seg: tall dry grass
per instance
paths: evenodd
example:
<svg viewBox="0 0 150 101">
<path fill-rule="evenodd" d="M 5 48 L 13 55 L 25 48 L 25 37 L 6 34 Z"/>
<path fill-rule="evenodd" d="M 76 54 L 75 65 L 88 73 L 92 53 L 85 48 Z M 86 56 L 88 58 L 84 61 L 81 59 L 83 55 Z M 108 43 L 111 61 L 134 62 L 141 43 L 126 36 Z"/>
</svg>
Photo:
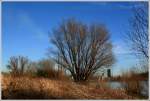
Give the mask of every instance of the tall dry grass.
<svg viewBox="0 0 150 101">
<path fill-rule="evenodd" d="M 130 81 L 126 80 L 128 81 L 124 81 L 124 87 L 127 94 L 136 95 L 141 95 L 142 86 L 140 85 L 140 81 Z"/>
<path fill-rule="evenodd" d="M 53 80 L 48 78 L 44 78 L 36 77 L 37 78 L 27 77 L 25 76 L 19 77 L 3 76 L 2 79 L 2 99 L 138 99 L 138 98 L 127 95 L 124 90 L 116 90 L 110 89 L 106 87 L 101 86 L 97 88 L 96 85 L 97 84 L 93 82 L 91 85 L 91 83 L 85 84 L 76 83 L 72 81 L 57 80 Z"/>
</svg>

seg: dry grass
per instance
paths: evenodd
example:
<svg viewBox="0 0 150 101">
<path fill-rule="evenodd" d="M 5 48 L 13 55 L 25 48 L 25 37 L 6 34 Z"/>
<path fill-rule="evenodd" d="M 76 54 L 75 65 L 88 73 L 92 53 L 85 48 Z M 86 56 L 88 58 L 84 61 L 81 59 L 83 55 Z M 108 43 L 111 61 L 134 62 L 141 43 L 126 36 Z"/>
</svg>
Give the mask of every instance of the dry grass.
<svg viewBox="0 0 150 101">
<path fill-rule="evenodd" d="M 2 99 L 139 99 L 126 94 L 125 91 L 126 90 L 116 90 L 108 89 L 108 88 L 101 85 L 97 87 L 97 84 L 95 83 L 91 83 L 84 85 L 86 84 L 75 83 L 71 81 L 53 80 L 48 79 L 44 78 L 40 78 L 22 77 L 14 77 L 16 78 L 9 76 L 3 76 L 2 79 Z M 105 85 L 104 83 L 103 85 Z"/>
<path fill-rule="evenodd" d="M 140 85 L 140 81 L 136 80 L 138 81 L 133 81 L 125 80 L 123 85 L 127 94 L 138 96 L 139 96 L 143 97 L 142 96 L 140 92 L 142 90 L 142 86 Z"/>
</svg>

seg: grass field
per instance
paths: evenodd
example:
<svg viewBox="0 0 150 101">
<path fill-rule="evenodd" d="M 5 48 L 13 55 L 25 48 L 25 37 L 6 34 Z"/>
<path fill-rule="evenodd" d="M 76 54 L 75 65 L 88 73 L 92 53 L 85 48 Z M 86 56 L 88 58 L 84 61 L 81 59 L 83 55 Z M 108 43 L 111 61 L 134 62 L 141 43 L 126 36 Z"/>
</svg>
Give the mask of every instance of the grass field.
<svg viewBox="0 0 150 101">
<path fill-rule="evenodd" d="M 52 80 L 47 78 L 31 77 L 24 76 L 20 77 L 11 77 L 10 75 L 4 76 L 3 74 L 2 79 L 2 99 L 140 99 L 140 97 L 130 96 L 132 95 L 127 95 L 124 89 L 110 89 L 109 87 L 105 86 L 105 82 L 101 82 L 97 83 L 98 82 L 82 83 L 76 83 L 70 80 Z"/>
</svg>

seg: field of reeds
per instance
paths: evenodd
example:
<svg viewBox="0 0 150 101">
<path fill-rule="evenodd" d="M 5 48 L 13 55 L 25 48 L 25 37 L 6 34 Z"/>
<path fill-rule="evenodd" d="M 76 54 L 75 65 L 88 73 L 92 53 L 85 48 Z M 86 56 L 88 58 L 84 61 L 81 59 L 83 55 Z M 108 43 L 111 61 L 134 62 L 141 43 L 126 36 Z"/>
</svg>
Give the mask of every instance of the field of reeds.
<svg viewBox="0 0 150 101">
<path fill-rule="evenodd" d="M 136 96 L 132 96 L 127 94 L 125 89 L 112 89 L 106 86 L 105 83 L 106 82 L 98 82 L 76 83 L 70 80 L 55 80 L 47 78 L 37 77 L 22 76 L 18 77 L 13 77 L 9 75 L 3 75 L 1 76 L 2 80 L 2 99 L 138 99 L 140 98 Z"/>
</svg>

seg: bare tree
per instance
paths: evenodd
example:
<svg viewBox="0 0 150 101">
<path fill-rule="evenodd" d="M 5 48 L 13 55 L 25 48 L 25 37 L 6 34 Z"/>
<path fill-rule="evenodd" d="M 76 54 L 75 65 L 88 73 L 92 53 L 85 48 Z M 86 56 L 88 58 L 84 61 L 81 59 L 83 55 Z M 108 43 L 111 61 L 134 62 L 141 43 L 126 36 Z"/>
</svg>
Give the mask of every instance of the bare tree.
<svg viewBox="0 0 150 101">
<path fill-rule="evenodd" d="M 130 23 L 129 21 L 131 27 L 128 33 L 126 33 L 126 42 L 128 42 L 130 44 L 131 48 L 135 54 L 141 57 L 141 56 L 148 60 L 149 59 L 148 50 L 148 45 L 149 41 L 148 34 L 148 5 L 146 4 L 141 4 L 141 6 L 137 8 L 133 8 L 134 14 L 132 18 L 130 19 Z"/>
<path fill-rule="evenodd" d="M 18 58 L 14 57 L 10 57 L 10 60 L 8 65 L 7 66 L 8 69 L 10 69 L 12 74 L 15 75 L 19 74 L 18 67 Z"/>
<path fill-rule="evenodd" d="M 19 55 L 18 59 L 20 63 L 20 73 L 23 74 L 25 70 L 25 65 L 28 64 L 28 59 L 26 57 L 20 56 Z"/>
<path fill-rule="evenodd" d="M 103 25 L 95 24 L 88 26 L 84 24 L 78 22 L 72 19 L 70 19 L 60 25 L 56 30 L 53 30 L 53 33 L 54 37 L 50 37 L 51 41 L 56 48 L 57 48 L 54 53 L 55 61 L 64 68 L 68 70 L 69 70 L 75 81 L 86 81 L 90 75 L 94 74 L 99 68 L 103 67 L 107 67 L 112 65 L 114 61 L 114 59 L 112 51 L 112 45 L 109 39 L 109 34 L 107 30 Z M 57 61 L 58 59 L 58 58 L 62 61 Z M 58 56 L 59 53 L 59 58 Z"/>
<path fill-rule="evenodd" d="M 10 69 L 12 74 L 15 75 L 23 74 L 25 70 L 25 67 L 28 63 L 28 59 L 25 57 L 21 56 L 15 57 L 17 56 L 13 56 L 11 57 L 10 58 L 8 66 L 7 64 L 8 69 Z"/>
</svg>

